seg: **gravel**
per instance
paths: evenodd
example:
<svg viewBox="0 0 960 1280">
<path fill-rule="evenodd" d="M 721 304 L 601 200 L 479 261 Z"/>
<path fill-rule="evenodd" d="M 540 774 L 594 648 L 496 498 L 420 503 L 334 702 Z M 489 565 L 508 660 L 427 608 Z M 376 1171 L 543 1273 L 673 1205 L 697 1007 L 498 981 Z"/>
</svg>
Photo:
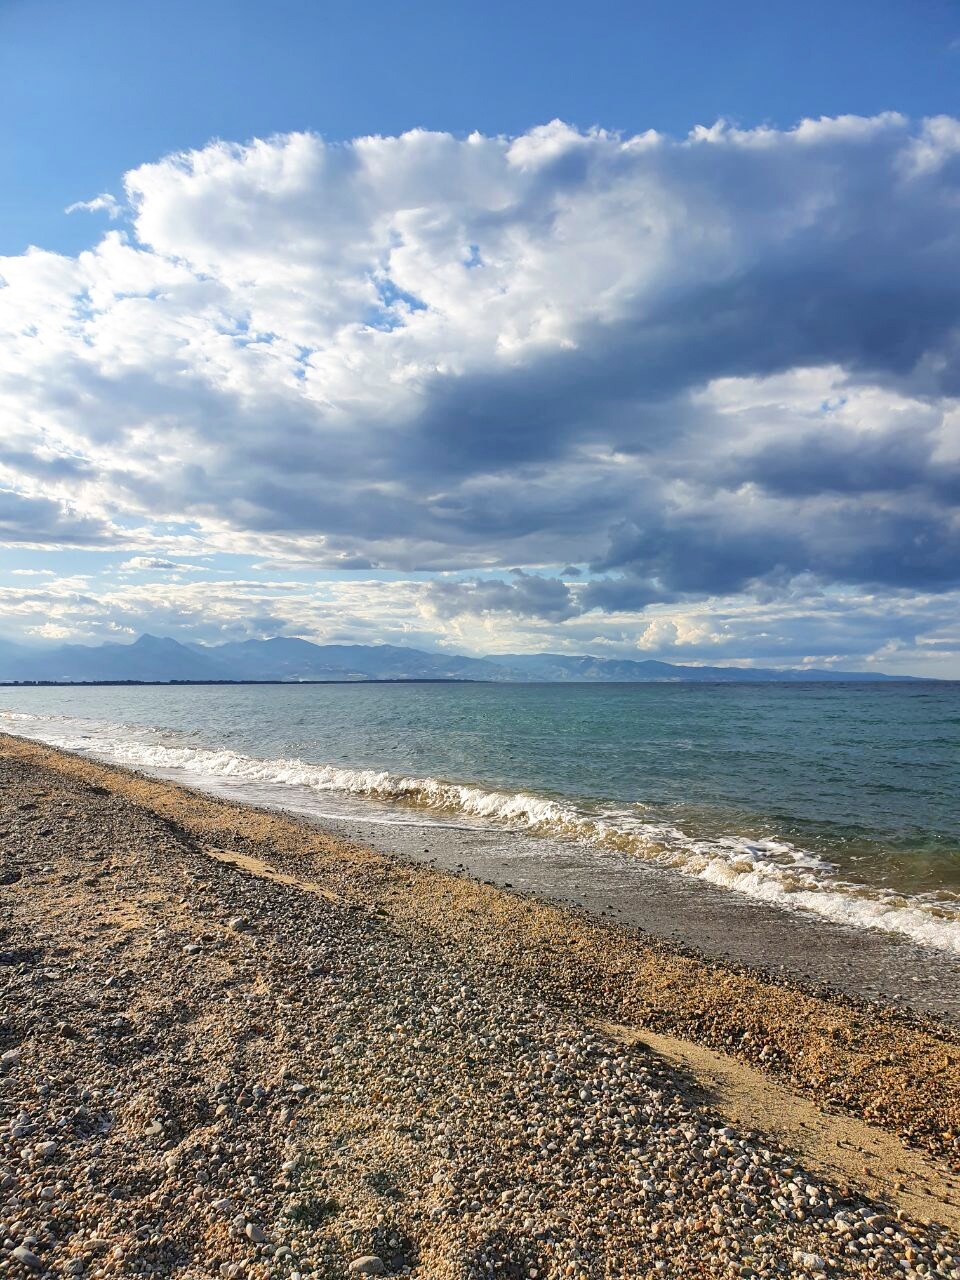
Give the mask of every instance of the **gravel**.
<svg viewBox="0 0 960 1280">
<path fill-rule="evenodd" d="M 387 1274 L 435 1280 L 674 1277 L 960 1276 L 960 1242 L 940 1228 L 900 1218 L 848 1187 L 832 1185 L 763 1136 L 725 1123 L 660 1058 L 608 1038 L 513 957 L 518 938 L 506 938 L 500 965 L 472 946 L 470 928 L 417 938 L 374 898 L 326 899 L 212 860 L 193 836 L 117 794 L 0 755 L 1 863 L 23 877 L 3 890 L 0 941 L 0 1276 L 288 1277 L 292 1280 Z"/>
</svg>

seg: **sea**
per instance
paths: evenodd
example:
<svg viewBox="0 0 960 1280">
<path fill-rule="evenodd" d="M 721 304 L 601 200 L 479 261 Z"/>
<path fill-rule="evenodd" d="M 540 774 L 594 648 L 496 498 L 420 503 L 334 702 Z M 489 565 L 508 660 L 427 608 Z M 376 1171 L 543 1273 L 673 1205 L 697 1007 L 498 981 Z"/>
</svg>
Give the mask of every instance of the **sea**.
<svg viewBox="0 0 960 1280">
<path fill-rule="evenodd" d="M 861 930 L 881 930 L 929 948 L 960 954 L 960 683 L 762 684 L 495 684 L 412 683 L 0 688 L 0 729 L 242 800 L 294 809 L 320 821 L 355 817 L 369 823 L 497 830 L 529 843 L 531 856 L 550 858 L 558 840 L 589 846 L 598 878 L 604 875 L 604 858 L 641 860 L 646 868 Z"/>
</svg>

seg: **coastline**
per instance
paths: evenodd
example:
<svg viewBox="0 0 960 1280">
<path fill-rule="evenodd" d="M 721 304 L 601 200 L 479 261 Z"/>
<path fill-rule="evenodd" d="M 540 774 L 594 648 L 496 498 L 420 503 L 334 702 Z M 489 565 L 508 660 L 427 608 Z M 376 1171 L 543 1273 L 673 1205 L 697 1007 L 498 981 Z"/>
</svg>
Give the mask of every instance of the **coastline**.
<svg viewBox="0 0 960 1280">
<path fill-rule="evenodd" d="M 831 982 L 830 966 L 852 994 L 870 994 L 877 973 L 881 998 L 921 995 L 917 1006 L 941 1016 L 960 1012 L 960 877 L 950 788 L 955 701 L 926 693 L 810 694 L 641 690 L 558 692 L 549 685 L 506 693 L 485 687 L 400 689 L 396 686 L 354 692 L 305 690 L 295 700 L 272 689 L 29 693 L 10 699 L 0 718 L 0 729 L 242 802 L 290 811 L 385 850 L 417 857 L 425 846 L 448 868 L 464 861 L 483 879 L 523 884 L 543 896 L 581 899 L 603 913 L 605 884 L 615 883 L 617 904 L 630 902 L 632 924 L 752 966 L 779 950 L 796 977 Z M 896 742 L 878 728 L 885 714 L 898 715 Z M 571 716 L 585 727 L 582 751 L 565 727 Z M 792 745 L 781 752 L 783 719 L 795 724 Z M 906 770 L 895 766 L 920 751 L 925 767 Z M 907 940 L 915 949 L 884 946 L 880 934 Z M 818 729 L 824 718 L 831 727 L 826 748 Z M 685 894 L 677 878 L 697 883 Z M 954 958 L 931 965 L 930 954 Z"/>
<path fill-rule="evenodd" d="M 382 803 L 365 816 L 363 804 L 349 815 L 317 810 L 316 793 L 292 786 L 270 787 L 230 774 L 194 778 L 181 770 L 147 765 L 146 775 L 232 802 L 295 817 L 346 844 L 360 844 L 388 858 L 400 858 L 590 914 L 714 960 L 841 993 L 854 1000 L 874 1000 L 901 1010 L 960 1024 L 960 953 L 922 944 L 894 931 L 854 926 L 718 886 L 611 848 L 598 849 L 590 843 L 475 822 L 436 822 L 399 796 L 392 806 L 402 821 L 385 821 Z M 83 759 L 98 760 L 96 753 L 83 751 Z"/>
<path fill-rule="evenodd" d="M 325 817 L 320 827 L 341 841 L 359 841 L 387 857 L 394 856 L 577 910 L 713 961 L 840 994 L 854 1001 L 876 1001 L 889 1008 L 949 1022 L 960 1028 L 960 954 L 922 946 L 901 935 L 876 929 L 856 928 L 719 887 L 614 851 L 597 852 L 571 841 L 524 838 L 493 828 L 421 825 L 411 820 L 393 827 L 356 817 Z"/>
<path fill-rule="evenodd" d="M 293 816 L 248 807 L 3 734 L 4 967 L 14 990 L 3 1025 L 3 1096 L 35 1118 L 45 1106 L 31 1091 L 40 1073 L 55 1094 L 54 1060 L 78 1077 L 101 1061 L 120 1073 L 113 1120 L 153 1200 L 137 1211 L 153 1234 L 120 1225 L 109 1191 L 84 1192 L 118 1241 L 105 1250 L 82 1222 L 73 1246 L 37 1239 L 38 1258 L 83 1259 L 77 1274 L 120 1275 L 137 1252 L 171 1266 L 172 1250 L 195 1248 L 185 1274 L 294 1275 L 312 1250 L 308 1275 L 341 1275 L 351 1256 L 378 1253 L 388 1270 L 432 1277 L 481 1275 L 498 1258 L 506 1275 L 767 1275 L 778 1257 L 792 1274 L 921 1274 L 953 1275 L 960 1189 L 954 1178 L 960 1146 L 960 1035 L 944 1019 L 901 1012 L 723 961 L 573 910 L 339 838 Z M 4 1196 L 51 1181 L 54 1200 L 78 1198 L 70 1150 L 29 1159 Z M 765 1173 L 749 1192 L 761 1210 L 722 1218 L 713 1209 L 736 1160 Z M 240 1143 L 265 1165 L 257 1189 L 224 1193 L 232 1159 L 209 1151 Z M 625 1101 L 647 1107 L 647 1120 L 622 1120 Z M 818 1186 L 794 1194 L 797 1168 Z M 682 1171 L 707 1179 L 693 1198 Z M 9 1162 L 30 1138 L 29 1132 L 8 1143 Z M 796 1158 L 769 1155 L 780 1136 Z M 572 1093 L 560 1085 L 563 1078 L 593 1082 Z M 536 1188 L 529 1205 L 513 1183 Z"/>
</svg>

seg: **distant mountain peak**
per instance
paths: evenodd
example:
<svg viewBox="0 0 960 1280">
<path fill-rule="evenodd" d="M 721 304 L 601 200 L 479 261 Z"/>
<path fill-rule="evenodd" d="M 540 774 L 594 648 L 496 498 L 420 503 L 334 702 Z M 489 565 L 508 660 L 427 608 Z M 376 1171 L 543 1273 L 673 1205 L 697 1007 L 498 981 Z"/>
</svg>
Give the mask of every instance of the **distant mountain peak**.
<svg viewBox="0 0 960 1280">
<path fill-rule="evenodd" d="M 47 651 L 0 645 L 0 679 L 10 681 L 100 682 L 105 681 L 271 681 L 468 680 L 494 682 L 726 682 L 876 681 L 897 679 L 880 673 L 798 669 L 767 669 L 714 666 L 684 666 L 653 659 L 606 658 L 593 655 L 535 654 L 497 654 L 479 658 L 387 644 L 318 644 L 300 637 L 283 636 L 201 645 L 145 633 L 130 643 L 107 642 L 98 646 L 71 644 Z"/>
</svg>

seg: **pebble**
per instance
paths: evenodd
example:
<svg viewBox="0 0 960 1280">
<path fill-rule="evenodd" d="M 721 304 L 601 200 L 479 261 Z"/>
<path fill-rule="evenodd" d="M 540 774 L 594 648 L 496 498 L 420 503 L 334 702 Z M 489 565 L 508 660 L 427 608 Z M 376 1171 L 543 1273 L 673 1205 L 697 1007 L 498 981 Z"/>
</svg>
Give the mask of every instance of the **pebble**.
<svg viewBox="0 0 960 1280">
<path fill-rule="evenodd" d="M 25 1245 L 20 1245 L 12 1250 L 11 1256 L 19 1262 L 31 1269 L 38 1270 L 42 1270 L 44 1265 L 41 1259 Z"/>
<path fill-rule="evenodd" d="M 799 1250 L 793 1250 L 793 1261 L 808 1270 L 816 1273 L 825 1272 L 827 1268 L 825 1260 L 816 1254 Z"/>
<path fill-rule="evenodd" d="M 417 1280 L 630 1280 L 648 1276 L 742 1280 L 905 1276 L 960 1280 L 960 1242 L 948 1232 L 888 1216 L 867 1195 L 838 1189 L 761 1136 L 719 1119 L 660 1059 L 605 1037 L 570 1003 L 557 1001 L 516 961 L 518 938 L 504 932 L 503 953 L 474 955 L 468 928 L 456 946 L 405 916 L 402 928 L 373 927 L 364 914 L 211 861 L 174 826 L 112 796 L 97 797 L 74 789 L 74 839 L 47 851 L 64 869 L 89 856 L 114 865 L 108 896 L 95 879 L 84 911 L 61 909 L 54 888 L 19 898 L 5 949 L 33 947 L 57 957 L 56 1012 L 38 966 L 0 966 L 0 1001 L 11 1035 L 30 1045 L 30 1071 L 5 1077 L 0 1153 L 0 1278 L 18 1280 L 32 1270 L 97 1277 L 225 1277 L 229 1280 L 323 1280 L 340 1275 L 410 1275 Z M 242 945 L 194 946 L 195 964 L 182 963 L 184 934 L 214 941 L 224 922 L 256 918 L 257 928 Z M 355 864 L 343 892 L 364 901 L 385 901 L 378 870 Z M 0 749 L 0 810 L 23 787 Z M 106 903 L 134 907 L 143 926 L 114 925 Z M 248 851 L 273 865 L 287 865 L 285 851 L 254 843 Z M 184 883 L 205 884 L 182 906 Z M 43 1261 L 33 1268 L 12 1244 Z"/>
<path fill-rule="evenodd" d="M 366 1255 L 357 1258 L 350 1262 L 348 1270 L 351 1274 L 379 1276 L 385 1274 L 386 1268 L 381 1258 L 375 1255 Z"/>
</svg>

